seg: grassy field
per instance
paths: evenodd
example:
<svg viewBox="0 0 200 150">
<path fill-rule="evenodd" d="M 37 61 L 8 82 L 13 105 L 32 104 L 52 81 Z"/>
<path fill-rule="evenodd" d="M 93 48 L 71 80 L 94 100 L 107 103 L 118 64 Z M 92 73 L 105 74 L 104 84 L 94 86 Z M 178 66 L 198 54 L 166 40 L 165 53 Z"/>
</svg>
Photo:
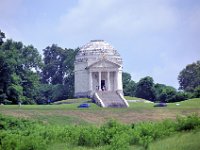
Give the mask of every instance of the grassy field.
<svg viewBox="0 0 200 150">
<path fill-rule="evenodd" d="M 200 149 L 200 145 L 199 141 L 200 137 L 200 132 L 187 132 L 183 133 L 179 133 L 169 137 L 161 139 L 151 143 L 150 144 L 148 149 L 151 150 L 198 150 Z M 61 143 L 57 143 L 59 144 L 52 145 L 47 149 L 49 150 L 53 150 L 57 149 L 64 150 L 69 150 L 69 148 L 72 150 L 105 150 L 109 147 L 107 146 L 101 146 L 96 148 L 80 147 L 71 147 L 68 145 Z M 134 146 L 130 146 L 130 149 L 139 150 L 144 150 L 144 147 L 135 145 Z"/>
<path fill-rule="evenodd" d="M 180 133 L 164 139 L 160 140 L 157 141 L 150 144 L 149 149 L 150 150 L 198 150 L 200 149 L 200 145 L 199 141 L 200 137 L 200 132 L 188 132 L 184 133 Z"/>
<path fill-rule="evenodd" d="M 126 96 L 124 96 L 126 100 L 146 100 L 141 98 L 136 97 Z"/>
<path fill-rule="evenodd" d="M 185 116 L 194 113 L 200 114 L 200 98 L 195 98 L 197 99 L 192 99 L 180 102 L 179 101 L 179 105 L 175 105 L 178 103 L 169 103 L 167 107 L 160 108 L 152 106 L 155 104 L 149 103 L 135 102 L 131 102 L 129 108 L 102 108 L 93 103 L 90 103 L 91 107 L 89 108 L 77 108 L 81 103 L 89 101 L 89 99 L 84 99 L 66 100 L 62 102 L 68 101 L 71 104 L 63 104 L 41 105 L 23 105 L 20 107 L 17 105 L 6 105 L 0 106 L 0 113 L 3 114 L 12 116 L 25 118 L 37 120 L 52 124 L 86 124 L 90 123 L 95 124 L 101 124 L 111 119 L 114 119 L 124 123 L 129 123 L 145 121 L 156 121 L 165 119 L 169 118 L 170 119 L 176 119 L 177 115 L 181 116 Z"/>
<path fill-rule="evenodd" d="M 170 119 L 175 120 L 179 116 L 187 116 L 195 113 L 200 115 L 200 98 L 196 98 L 176 103 L 170 103 L 165 107 L 152 107 L 155 105 L 151 103 L 133 102 L 129 102 L 130 108 L 102 108 L 98 106 L 93 103 L 90 103 L 90 99 L 75 99 L 65 100 L 61 102 L 48 105 L 23 105 L 19 107 L 18 105 L 0 105 L 0 114 L 8 116 L 13 116 L 16 118 L 24 118 L 29 120 L 38 121 L 43 123 L 54 129 L 54 125 L 56 130 L 57 126 L 59 126 L 59 128 L 67 125 L 71 126 L 78 125 L 77 127 L 88 127 L 92 126 L 96 127 L 101 126 L 110 120 L 116 120 L 124 124 L 129 125 L 133 123 L 148 122 L 148 121 L 159 122 L 166 119 Z M 199 129 L 194 131 L 186 132 L 180 132 L 154 141 L 149 144 L 148 149 L 153 150 L 161 149 L 164 150 L 169 150 L 173 149 L 180 150 L 191 150 L 189 149 L 195 150 L 200 149 L 199 138 L 200 140 L 200 133 Z M 88 149 L 103 150 L 110 148 L 110 146 L 106 145 L 90 148 L 91 147 L 65 145 L 67 144 L 62 142 L 61 143 L 57 142 L 52 144 L 47 148 L 50 150 L 56 149 L 67 150 L 84 150 Z M 136 145 L 131 145 L 129 149 L 144 150 L 144 146 Z M 78 108 L 79 104 L 89 102 L 91 106 L 90 108 Z M 126 99 L 132 99 L 130 97 Z"/>
</svg>

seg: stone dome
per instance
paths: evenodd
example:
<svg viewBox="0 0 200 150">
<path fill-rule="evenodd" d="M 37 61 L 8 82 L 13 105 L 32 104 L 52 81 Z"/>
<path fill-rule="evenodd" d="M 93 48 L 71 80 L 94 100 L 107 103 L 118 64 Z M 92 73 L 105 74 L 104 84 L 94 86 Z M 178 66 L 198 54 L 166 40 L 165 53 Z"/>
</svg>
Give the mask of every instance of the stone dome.
<svg viewBox="0 0 200 150">
<path fill-rule="evenodd" d="M 90 42 L 82 46 L 79 51 L 77 55 L 76 56 L 76 62 L 86 62 L 88 61 L 92 63 L 99 60 L 103 58 L 116 63 L 118 64 L 122 64 L 122 60 L 119 54 L 110 44 L 103 40 L 91 40 Z"/>
</svg>

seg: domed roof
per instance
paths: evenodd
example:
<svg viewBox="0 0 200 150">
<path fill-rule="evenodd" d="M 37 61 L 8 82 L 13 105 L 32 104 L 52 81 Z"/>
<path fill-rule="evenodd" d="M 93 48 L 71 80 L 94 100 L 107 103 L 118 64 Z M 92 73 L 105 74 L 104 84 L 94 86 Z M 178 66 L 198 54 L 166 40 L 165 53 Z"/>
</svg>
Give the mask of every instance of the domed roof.
<svg viewBox="0 0 200 150">
<path fill-rule="evenodd" d="M 90 42 L 81 47 L 76 57 L 76 60 L 94 60 L 101 59 L 99 58 L 103 57 L 111 61 L 112 61 L 120 63 L 122 62 L 121 58 L 119 54 L 110 44 L 103 40 L 91 40 Z"/>
<path fill-rule="evenodd" d="M 82 46 L 80 50 L 82 51 L 86 51 L 101 50 L 99 51 L 104 50 L 114 51 L 114 48 L 108 43 L 103 40 L 91 40 L 91 41 L 83 46 Z"/>
</svg>

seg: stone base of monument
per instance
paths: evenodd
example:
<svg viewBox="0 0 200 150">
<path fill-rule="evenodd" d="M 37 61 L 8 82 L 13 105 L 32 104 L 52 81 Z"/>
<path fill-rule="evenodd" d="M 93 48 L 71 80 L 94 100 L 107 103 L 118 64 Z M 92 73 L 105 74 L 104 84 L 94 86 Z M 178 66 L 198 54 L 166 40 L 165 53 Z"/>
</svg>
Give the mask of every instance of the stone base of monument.
<svg viewBox="0 0 200 150">
<path fill-rule="evenodd" d="M 117 92 L 113 91 L 97 91 L 94 95 L 94 99 L 96 103 L 102 107 L 109 107 L 120 108 L 129 107 L 128 103 L 126 101 L 123 97 L 122 95 Z"/>
</svg>

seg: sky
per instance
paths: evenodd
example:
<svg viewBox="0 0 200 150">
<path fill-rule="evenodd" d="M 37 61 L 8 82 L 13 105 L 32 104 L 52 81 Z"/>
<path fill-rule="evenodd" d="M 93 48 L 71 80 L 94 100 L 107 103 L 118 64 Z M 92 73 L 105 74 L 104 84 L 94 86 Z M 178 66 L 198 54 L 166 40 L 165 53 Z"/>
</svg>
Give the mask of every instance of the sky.
<svg viewBox="0 0 200 150">
<path fill-rule="evenodd" d="M 0 0 L 0 29 L 5 33 L 7 38 L 11 38 L 16 41 L 21 41 L 26 45 L 32 44 L 42 55 L 42 50 L 48 46 L 55 44 L 63 48 L 75 48 L 80 47 L 92 40 L 97 39 L 103 39 L 112 45 L 120 54 L 123 60 L 123 70 L 131 74 L 133 80 L 137 82 L 142 78 L 146 76 L 151 76 L 155 83 L 160 83 L 172 86 L 178 88 L 179 86 L 177 78 L 181 70 L 187 65 L 200 60 L 200 0 Z"/>
</svg>

